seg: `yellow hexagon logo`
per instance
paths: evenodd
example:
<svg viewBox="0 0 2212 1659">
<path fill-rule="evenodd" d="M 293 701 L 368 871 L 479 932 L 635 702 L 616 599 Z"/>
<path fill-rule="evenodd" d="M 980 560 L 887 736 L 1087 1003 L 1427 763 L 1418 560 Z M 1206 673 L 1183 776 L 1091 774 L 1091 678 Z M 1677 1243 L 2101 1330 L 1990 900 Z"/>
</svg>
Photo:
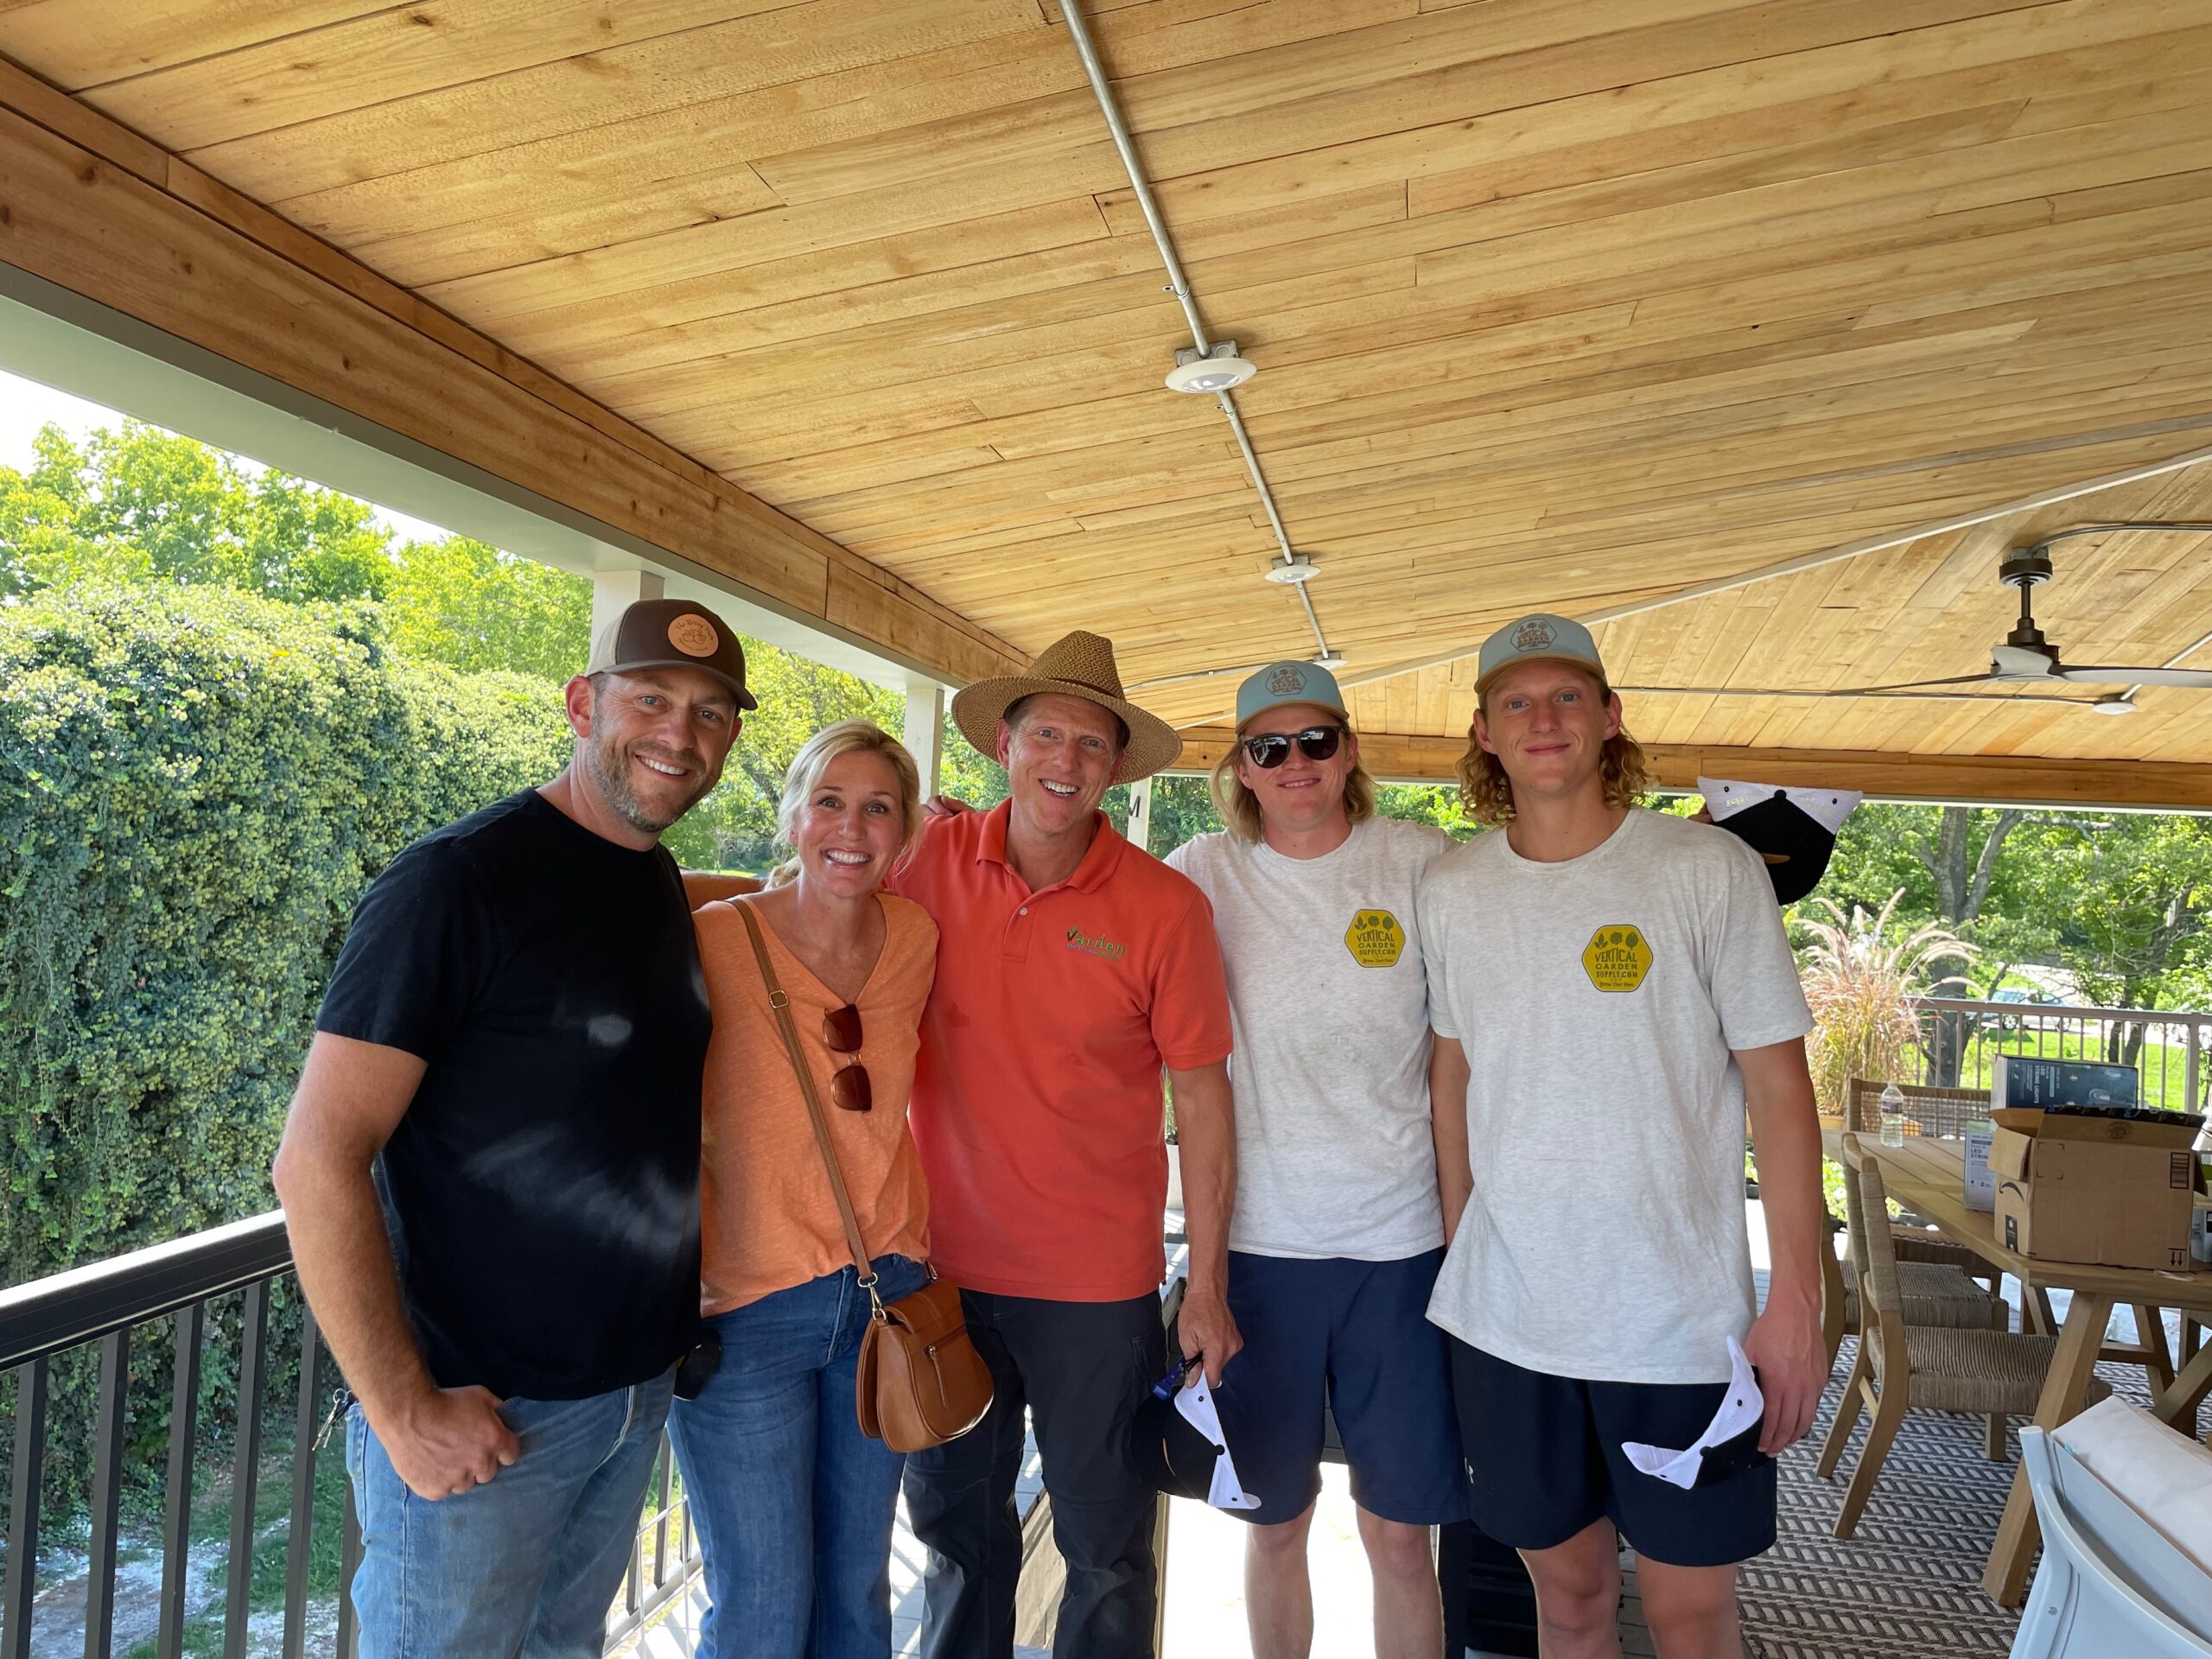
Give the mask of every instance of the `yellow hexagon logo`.
<svg viewBox="0 0 2212 1659">
<path fill-rule="evenodd" d="M 1407 942 L 1403 927 L 1393 913 L 1377 909 L 1363 909 L 1355 916 L 1344 938 L 1352 956 L 1363 967 L 1388 968 L 1398 963 Z"/>
<path fill-rule="evenodd" d="M 1594 988 L 1602 993 L 1632 992 L 1640 988 L 1654 961 L 1649 943 L 1639 928 L 1624 923 L 1599 927 L 1582 954 L 1582 963 Z"/>
</svg>

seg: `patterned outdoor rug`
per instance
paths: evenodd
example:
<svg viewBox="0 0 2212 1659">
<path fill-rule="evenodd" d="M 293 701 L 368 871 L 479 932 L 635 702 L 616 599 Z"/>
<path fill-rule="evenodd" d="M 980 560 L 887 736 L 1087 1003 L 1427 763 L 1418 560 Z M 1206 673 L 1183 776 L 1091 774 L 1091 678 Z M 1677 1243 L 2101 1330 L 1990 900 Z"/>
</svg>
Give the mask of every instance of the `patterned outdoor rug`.
<svg viewBox="0 0 2212 1659">
<path fill-rule="evenodd" d="M 1782 1461 L 1778 1545 L 1742 1572 L 1740 1599 L 1748 1653 L 1758 1659 L 2000 1659 L 2010 1651 L 2018 1617 L 1985 1597 L 1979 1581 L 2018 1458 L 2018 1421 L 2008 1435 L 2008 1460 L 1993 1465 L 1984 1457 L 1982 1418 L 1938 1412 L 1909 1412 L 1853 1539 L 1839 1541 L 1830 1530 L 1866 1432 L 1865 1416 L 1832 1482 L 1815 1474 L 1815 1462 L 1854 1357 L 1854 1341 L 1846 1340 L 1812 1435 Z M 2098 1372 L 2123 1398 L 2148 1404 L 2142 1369 L 2107 1363 Z"/>
</svg>

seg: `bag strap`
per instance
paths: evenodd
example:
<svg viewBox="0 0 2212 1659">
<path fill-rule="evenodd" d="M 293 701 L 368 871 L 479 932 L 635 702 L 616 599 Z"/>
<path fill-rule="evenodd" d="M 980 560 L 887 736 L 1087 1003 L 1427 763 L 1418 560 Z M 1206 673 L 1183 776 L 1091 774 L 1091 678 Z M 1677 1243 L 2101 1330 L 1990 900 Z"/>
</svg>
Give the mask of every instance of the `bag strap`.
<svg viewBox="0 0 2212 1659">
<path fill-rule="evenodd" d="M 858 1284 L 870 1297 L 873 1319 L 880 1321 L 887 1317 L 876 1289 L 877 1275 L 873 1272 L 813 1079 L 789 1012 L 789 1000 L 774 972 L 759 921 L 748 903 L 732 900 L 747 931 L 768 998 L 805 1103 L 858 1274 Z"/>
</svg>

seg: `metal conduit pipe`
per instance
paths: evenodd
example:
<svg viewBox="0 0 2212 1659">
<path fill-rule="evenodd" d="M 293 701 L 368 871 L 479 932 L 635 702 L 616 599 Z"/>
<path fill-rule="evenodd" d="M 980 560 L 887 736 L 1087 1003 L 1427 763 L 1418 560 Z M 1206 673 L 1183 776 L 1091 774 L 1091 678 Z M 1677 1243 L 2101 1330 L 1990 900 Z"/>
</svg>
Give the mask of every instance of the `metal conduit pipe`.
<svg viewBox="0 0 2212 1659">
<path fill-rule="evenodd" d="M 1182 306 L 1196 350 L 1202 357 L 1210 353 L 1213 346 L 1180 263 L 1077 0 L 1058 0 L 1071 41 L 1104 119 L 1141 211 L 1155 243 L 1169 280 L 1167 287 Z M 1295 562 L 1290 539 L 1231 391 L 1215 393 L 1244 461 L 1286 566 Z M 1333 656 L 1305 583 L 1294 584 L 1317 643 L 1317 655 L 1324 660 Z"/>
</svg>

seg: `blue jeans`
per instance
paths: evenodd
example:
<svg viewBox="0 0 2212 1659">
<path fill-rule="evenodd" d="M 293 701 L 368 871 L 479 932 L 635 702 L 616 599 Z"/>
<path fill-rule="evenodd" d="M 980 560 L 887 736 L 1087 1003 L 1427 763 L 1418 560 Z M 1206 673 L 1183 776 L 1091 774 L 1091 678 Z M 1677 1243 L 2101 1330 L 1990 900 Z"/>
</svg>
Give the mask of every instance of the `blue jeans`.
<svg viewBox="0 0 2212 1659">
<path fill-rule="evenodd" d="M 710 1605 L 703 1624 L 698 1659 L 887 1659 L 892 1641 L 887 1559 L 904 1457 L 860 1433 L 855 1412 L 855 1368 L 871 1306 L 850 1267 L 770 1295 L 709 1321 L 722 1338 L 721 1367 L 697 1400 L 677 1402 L 669 1426 L 702 1548 Z M 876 1258 L 880 1296 L 887 1303 L 920 1288 L 927 1269 L 901 1255 Z"/>
<path fill-rule="evenodd" d="M 595 1659 L 603 1650 L 607 1618 L 634 1545 L 672 1387 L 673 1371 L 642 1384 L 575 1401 L 506 1400 L 501 1414 L 521 1442 L 520 1456 L 486 1484 L 432 1503 L 407 1489 L 356 1404 L 347 1421 L 346 1462 L 363 1536 L 364 1554 L 352 1586 L 365 1659 Z"/>
</svg>

